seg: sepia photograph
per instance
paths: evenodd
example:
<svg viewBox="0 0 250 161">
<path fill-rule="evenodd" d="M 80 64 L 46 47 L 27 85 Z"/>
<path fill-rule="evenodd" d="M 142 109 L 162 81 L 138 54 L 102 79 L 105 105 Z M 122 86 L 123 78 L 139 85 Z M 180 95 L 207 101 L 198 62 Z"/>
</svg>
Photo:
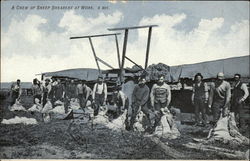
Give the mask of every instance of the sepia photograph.
<svg viewBox="0 0 250 161">
<path fill-rule="evenodd" d="M 47 159 L 116 160 L 249 160 L 250 134 L 250 98 L 249 93 L 250 79 L 249 32 L 249 1 L 171 1 L 149 0 L 145 1 L 123 0 L 58 0 L 2 0 L 1 5 L 1 61 L 0 84 L 0 160 L 19 159 Z"/>
</svg>

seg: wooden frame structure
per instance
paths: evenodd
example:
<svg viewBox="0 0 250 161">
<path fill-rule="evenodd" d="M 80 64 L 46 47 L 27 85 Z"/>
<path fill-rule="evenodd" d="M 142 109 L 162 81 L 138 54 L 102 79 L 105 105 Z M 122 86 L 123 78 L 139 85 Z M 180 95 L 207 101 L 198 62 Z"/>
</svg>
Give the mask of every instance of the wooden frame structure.
<svg viewBox="0 0 250 161">
<path fill-rule="evenodd" d="M 148 61 L 150 46 L 151 37 L 152 33 L 152 28 L 154 27 L 158 27 L 158 25 L 147 25 L 145 26 L 139 26 L 127 27 L 115 28 L 111 28 L 107 30 L 112 31 L 124 30 L 125 31 L 124 38 L 122 54 L 122 58 L 121 62 L 122 60 L 120 67 L 120 76 L 121 80 L 119 81 L 123 82 L 125 80 L 121 79 L 123 78 L 123 72 L 125 60 L 126 59 L 131 62 L 137 66 L 141 68 L 141 67 L 129 58 L 126 55 L 126 51 L 128 38 L 128 34 L 129 30 L 137 29 L 148 28 L 149 28 L 148 33 L 147 45 L 146 49 L 146 53 L 145 66 L 144 70 L 146 69 L 148 65 Z"/>
<path fill-rule="evenodd" d="M 121 65 L 120 64 L 120 58 L 119 47 L 118 42 L 117 35 L 120 35 L 120 33 L 114 33 L 112 34 L 108 34 L 92 35 L 84 36 L 74 37 L 70 37 L 70 39 L 75 39 L 88 38 L 89 40 L 89 44 L 90 42 L 91 47 L 94 57 L 94 58 L 96 62 L 97 68 L 98 66 L 99 75 L 101 74 L 100 65 L 99 67 L 99 62 L 100 62 L 108 67 L 112 69 L 114 69 L 111 65 L 101 59 L 102 58 L 97 57 L 94 47 L 92 40 L 93 37 L 98 37 L 111 36 L 115 36 L 116 45 L 117 51 L 118 63 L 119 69 Z"/>
</svg>

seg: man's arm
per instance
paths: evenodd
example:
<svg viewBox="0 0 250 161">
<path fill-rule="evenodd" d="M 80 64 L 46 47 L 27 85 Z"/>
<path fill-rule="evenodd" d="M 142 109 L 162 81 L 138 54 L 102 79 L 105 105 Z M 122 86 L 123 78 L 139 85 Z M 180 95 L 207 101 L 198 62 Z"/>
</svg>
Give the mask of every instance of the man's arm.
<svg viewBox="0 0 250 161">
<path fill-rule="evenodd" d="M 192 103 L 194 104 L 194 97 L 195 89 L 195 85 L 193 83 L 193 86 L 191 98 Z"/>
<path fill-rule="evenodd" d="M 135 103 L 135 98 L 136 98 L 135 94 L 138 88 L 138 86 L 135 86 L 133 90 L 132 97 L 131 96 L 132 100 L 132 104 Z"/>
<path fill-rule="evenodd" d="M 210 88 L 211 86 L 210 90 L 208 103 L 208 107 L 212 107 L 211 106 L 213 102 L 213 98 L 214 94 L 215 84 L 213 83 L 211 83 L 211 84 Z"/>
<path fill-rule="evenodd" d="M 90 95 L 91 91 L 91 90 L 87 85 L 86 87 L 86 99 L 85 97 L 86 101 Z"/>
<path fill-rule="evenodd" d="M 241 88 L 244 92 L 244 96 L 241 98 L 241 102 L 245 101 L 249 95 L 249 92 L 246 84 L 244 82 L 241 87 Z"/>
<path fill-rule="evenodd" d="M 107 96 L 107 86 L 105 82 L 104 84 L 104 102 L 106 102 Z"/>
<path fill-rule="evenodd" d="M 229 103 L 230 103 L 231 95 L 231 87 L 229 83 L 227 83 L 226 86 L 226 101 L 224 107 L 228 107 Z"/>
<path fill-rule="evenodd" d="M 167 102 L 166 106 L 168 107 L 171 101 L 171 90 L 169 85 L 167 85 L 167 93 L 168 97 L 167 98 Z"/>
<path fill-rule="evenodd" d="M 95 84 L 93 89 L 93 93 L 92 96 L 94 102 L 95 98 L 96 88 L 97 84 Z"/>
<path fill-rule="evenodd" d="M 146 104 L 147 100 L 148 102 L 149 94 L 149 89 L 146 85 L 146 90 L 144 92 L 143 96 L 144 96 L 142 100 L 141 99 L 141 104 L 139 105 L 143 105 Z"/>
<path fill-rule="evenodd" d="M 204 83 L 205 97 L 205 103 L 207 103 L 209 98 L 208 87 L 207 83 Z"/>
<path fill-rule="evenodd" d="M 150 96 L 151 102 L 152 107 L 154 107 L 155 93 L 155 89 L 156 85 L 154 84 L 151 90 Z"/>
</svg>

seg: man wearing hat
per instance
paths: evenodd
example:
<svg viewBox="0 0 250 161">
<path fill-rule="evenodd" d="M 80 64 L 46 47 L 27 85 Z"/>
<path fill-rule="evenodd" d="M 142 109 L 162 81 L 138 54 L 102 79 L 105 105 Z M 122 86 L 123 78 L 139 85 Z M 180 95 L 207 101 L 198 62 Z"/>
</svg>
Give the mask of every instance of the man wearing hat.
<svg viewBox="0 0 250 161">
<path fill-rule="evenodd" d="M 104 84 L 103 77 L 101 76 L 99 76 L 96 84 L 94 85 L 92 97 L 93 99 L 93 103 L 95 107 L 94 108 L 94 115 L 97 115 L 99 110 L 100 106 L 104 106 L 106 104 L 107 94 L 107 86 L 105 82 Z"/>
<path fill-rule="evenodd" d="M 139 81 L 138 85 L 135 86 L 132 95 L 132 102 L 131 106 L 132 110 L 132 115 L 130 120 L 130 124 L 128 130 L 130 130 L 133 126 L 136 120 L 136 117 L 140 112 L 141 111 L 145 114 L 150 125 L 149 125 L 151 128 L 151 125 L 148 108 L 147 107 L 147 103 L 149 96 L 150 91 L 147 85 L 146 84 L 146 78 L 143 76 L 142 75 L 139 79 Z"/>
<path fill-rule="evenodd" d="M 162 115 L 162 110 L 168 107 L 171 101 L 171 93 L 170 86 L 164 82 L 164 75 L 159 75 L 158 78 L 158 82 L 152 86 L 150 97 L 151 99 L 151 104 L 154 109 L 155 113 L 155 119 L 154 128 L 158 125 L 161 119 Z"/>
<path fill-rule="evenodd" d="M 22 93 L 20 82 L 21 82 L 19 78 L 16 82 L 12 83 L 11 88 L 11 101 L 10 105 L 11 107 L 14 103 L 15 105 L 16 100 L 19 100 L 21 95 L 21 91 Z"/>
<path fill-rule="evenodd" d="M 202 81 L 203 77 L 201 73 L 197 73 L 194 78 L 193 91 L 191 99 L 192 99 L 192 104 L 194 105 L 195 109 L 196 126 L 197 125 L 206 125 L 207 118 L 206 117 L 206 104 L 208 101 L 208 87 L 206 83 Z M 200 120 L 200 111 L 202 115 L 202 120 Z"/>
<path fill-rule="evenodd" d="M 128 98 L 121 89 L 122 89 L 121 85 L 119 85 L 115 87 L 113 94 L 113 99 L 114 103 L 117 107 L 117 114 L 118 116 L 122 114 L 123 111 L 128 110 L 129 103 L 129 99 Z"/>
<path fill-rule="evenodd" d="M 50 83 L 50 79 L 46 78 L 45 81 L 45 83 L 42 87 L 43 94 L 42 97 L 42 102 L 43 106 L 46 104 L 48 99 L 50 98 L 50 100 L 52 96 L 51 95 L 51 91 L 52 87 Z"/>
<path fill-rule="evenodd" d="M 234 77 L 235 82 L 232 93 L 232 102 L 231 111 L 235 113 L 235 116 L 237 124 L 239 124 L 239 126 L 241 126 L 240 122 L 240 110 L 244 107 L 245 103 L 245 101 L 249 95 L 249 92 L 246 84 L 241 82 L 241 75 L 239 74 L 235 74 Z"/>
<path fill-rule="evenodd" d="M 219 120 L 220 116 L 221 113 L 223 117 L 227 116 L 228 112 L 228 109 L 230 105 L 231 93 L 231 88 L 230 84 L 226 81 L 224 79 L 224 74 L 221 72 L 220 71 L 217 75 L 217 79 L 211 85 L 208 107 L 211 108 L 212 108 L 213 114 L 213 122 L 215 123 Z"/>
</svg>

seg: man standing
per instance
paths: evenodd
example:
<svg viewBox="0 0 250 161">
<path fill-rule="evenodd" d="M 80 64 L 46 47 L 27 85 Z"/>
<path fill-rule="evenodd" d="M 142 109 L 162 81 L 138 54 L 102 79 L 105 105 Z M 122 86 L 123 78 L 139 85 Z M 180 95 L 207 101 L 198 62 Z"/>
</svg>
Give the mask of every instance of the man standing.
<svg viewBox="0 0 250 161">
<path fill-rule="evenodd" d="M 224 74 L 221 72 L 217 74 L 217 78 L 214 83 L 211 84 L 208 107 L 211 108 L 212 106 L 213 116 L 213 122 L 215 123 L 219 120 L 220 116 L 220 112 L 221 113 L 224 118 L 228 113 L 228 109 L 230 105 L 231 92 L 231 88 L 230 84 L 226 81 L 224 79 Z"/>
<path fill-rule="evenodd" d="M 206 125 L 207 118 L 206 117 L 206 104 L 208 101 L 208 88 L 206 83 L 202 81 L 203 77 L 201 74 L 202 73 L 197 73 L 194 78 L 195 83 L 193 85 L 193 91 L 191 99 L 192 99 L 192 104 L 194 105 L 195 109 L 196 125 Z M 202 115 L 202 119 L 200 122 L 200 111 Z"/>
<path fill-rule="evenodd" d="M 45 83 L 42 88 L 43 93 L 42 98 L 42 105 L 44 106 L 47 102 L 48 99 L 52 99 L 51 90 L 52 88 L 50 83 L 50 79 L 46 78 L 48 79 L 45 79 Z"/>
<path fill-rule="evenodd" d="M 232 105 L 231 112 L 234 112 L 235 114 L 236 121 L 239 125 L 240 127 L 240 110 L 244 107 L 245 103 L 245 101 L 249 95 L 249 90 L 248 92 L 247 86 L 246 84 L 241 82 L 241 75 L 239 74 L 235 74 L 234 76 L 235 84 L 232 93 Z"/>
<path fill-rule="evenodd" d="M 54 97 L 55 95 L 55 101 L 59 100 L 62 101 L 63 101 L 63 100 L 65 93 L 65 88 L 61 82 L 61 80 L 59 79 L 57 79 L 57 83 L 58 82 L 56 86 L 55 85 L 55 90 L 54 93 L 55 91 L 54 95 L 55 93 Z"/>
<path fill-rule="evenodd" d="M 171 101 L 171 90 L 169 85 L 164 82 L 164 77 L 165 76 L 161 75 L 158 77 L 158 81 L 157 84 L 154 84 L 151 90 L 150 99 L 151 97 L 151 104 L 154 109 L 155 113 L 155 119 L 154 128 L 158 125 L 161 119 L 162 115 L 162 110 L 167 109 Z"/>
<path fill-rule="evenodd" d="M 41 103 L 42 93 L 42 88 L 39 81 L 35 78 L 33 81 L 32 90 L 34 102 L 35 104 L 35 98 L 39 99 L 39 103 Z"/>
<path fill-rule="evenodd" d="M 146 81 L 145 77 L 141 77 L 140 76 L 138 85 L 136 85 L 133 91 L 132 96 L 132 102 L 131 106 L 132 110 L 132 116 L 131 116 L 129 129 L 133 127 L 137 115 L 140 111 L 144 112 L 148 120 L 149 124 L 151 124 L 148 110 L 147 105 L 146 106 L 149 97 L 149 93 L 150 91 L 147 85 L 146 86 Z"/>
<path fill-rule="evenodd" d="M 20 100 L 21 92 L 22 92 L 20 84 L 20 80 L 19 78 L 16 82 L 11 85 L 11 101 L 10 105 L 11 107 L 14 103 L 15 105 L 16 100 Z"/>
<path fill-rule="evenodd" d="M 71 80 L 70 83 L 68 79 L 66 79 L 65 84 L 65 90 L 64 101 L 65 113 L 68 113 L 68 109 L 70 104 L 71 99 L 76 98 L 76 87 L 74 83 L 74 80 Z"/>
<path fill-rule="evenodd" d="M 92 97 L 93 99 L 93 103 L 95 107 L 94 108 L 94 115 L 98 115 L 98 113 L 100 106 L 104 106 L 106 104 L 107 94 L 107 87 L 106 83 L 103 82 L 103 80 L 102 76 L 99 76 L 98 78 L 98 82 L 94 85 Z"/>
</svg>

